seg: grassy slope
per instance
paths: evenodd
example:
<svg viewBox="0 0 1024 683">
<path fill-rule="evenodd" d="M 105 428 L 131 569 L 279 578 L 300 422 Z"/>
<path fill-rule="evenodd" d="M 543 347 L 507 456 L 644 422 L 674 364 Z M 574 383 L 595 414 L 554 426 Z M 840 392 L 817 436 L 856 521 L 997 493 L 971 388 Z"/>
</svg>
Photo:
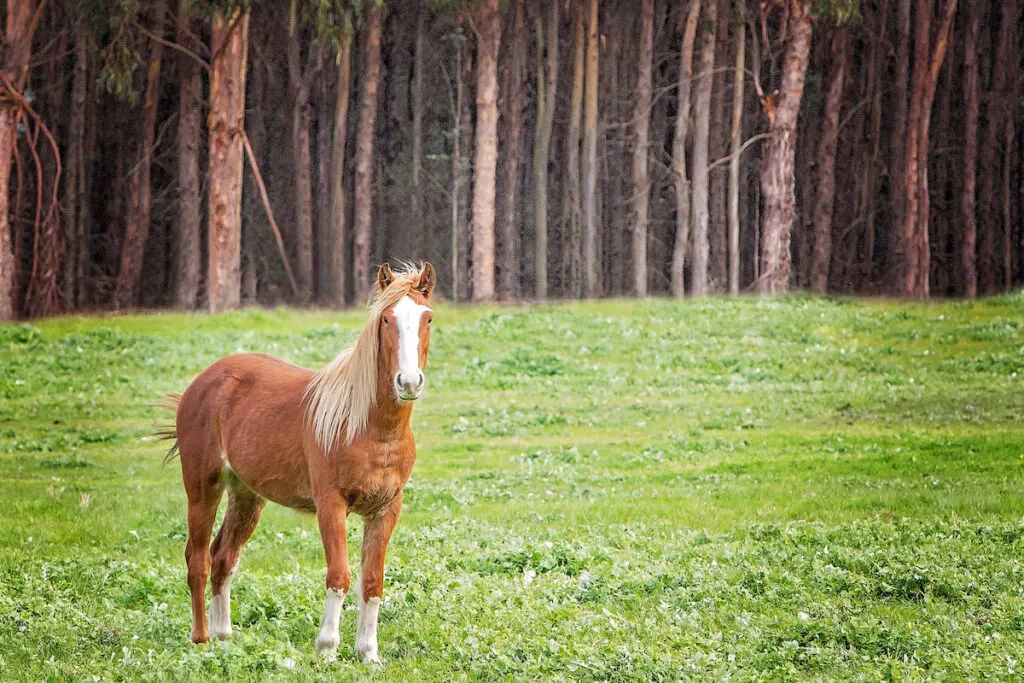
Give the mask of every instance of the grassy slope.
<svg viewBox="0 0 1024 683">
<path fill-rule="evenodd" d="M 0 330 L 0 678 L 319 678 L 331 673 L 388 680 L 516 679 L 739 678 L 930 676 L 1014 678 L 1024 662 L 1024 579 L 1021 489 L 1024 466 L 1024 297 L 1014 296 L 973 305 L 868 303 L 813 299 L 607 302 L 524 309 L 439 309 L 428 376 L 429 390 L 414 416 L 421 451 L 391 551 L 380 632 L 384 671 L 366 671 L 350 655 L 355 616 L 350 603 L 342 625 L 343 657 L 327 665 L 312 650 L 322 608 L 322 556 L 314 519 L 272 506 L 245 552 L 233 595 L 236 636 L 230 646 L 191 647 L 184 567 L 184 497 L 177 463 L 161 467 L 163 448 L 136 437 L 166 417 L 147 405 L 225 353 L 257 349 L 309 365 L 321 364 L 355 337 L 362 316 L 258 310 L 212 317 L 171 315 L 100 319 L 67 318 Z M 361 523 L 352 519 L 349 544 L 356 563 Z"/>
</svg>

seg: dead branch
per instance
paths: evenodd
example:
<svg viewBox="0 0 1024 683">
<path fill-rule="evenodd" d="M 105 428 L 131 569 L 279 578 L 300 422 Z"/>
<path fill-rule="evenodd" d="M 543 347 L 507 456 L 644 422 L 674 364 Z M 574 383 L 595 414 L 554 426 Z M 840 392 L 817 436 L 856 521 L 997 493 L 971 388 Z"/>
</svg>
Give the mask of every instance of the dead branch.
<svg viewBox="0 0 1024 683">
<path fill-rule="evenodd" d="M 299 295 L 298 287 L 286 254 L 282 236 L 273 214 L 267 191 L 248 137 L 243 129 L 239 128 L 233 132 L 240 136 L 243 142 L 249 164 L 257 184 L 268 220 L 273 231 L 278 248 L 294 298 L 298 299 Z"/>
</svg>

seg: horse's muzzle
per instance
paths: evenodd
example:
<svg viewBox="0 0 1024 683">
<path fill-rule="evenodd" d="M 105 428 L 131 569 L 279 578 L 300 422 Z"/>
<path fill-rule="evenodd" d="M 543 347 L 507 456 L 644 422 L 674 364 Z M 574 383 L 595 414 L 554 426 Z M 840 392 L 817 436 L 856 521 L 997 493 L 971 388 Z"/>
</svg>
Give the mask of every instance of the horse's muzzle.
<svg viewBox="0 0 1024 683">
<path fill-rule="evenodd" d="M 399 399 L 405 401 L 412 401 L 418 399 L 422 393 L 425 383 L 425 377 L 422 371 L 418 371 L 410 377 L 411 373 L 397 373 L 394 378 L 394 385 L 396 393 Z"/>
</svg>

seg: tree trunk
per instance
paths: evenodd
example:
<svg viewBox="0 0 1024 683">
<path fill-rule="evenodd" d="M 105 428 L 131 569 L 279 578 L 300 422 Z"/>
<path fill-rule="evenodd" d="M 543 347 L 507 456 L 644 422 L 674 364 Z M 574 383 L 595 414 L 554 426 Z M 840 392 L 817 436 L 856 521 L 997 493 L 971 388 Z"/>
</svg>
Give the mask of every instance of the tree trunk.
<svg viewBox="0 0 1024 683">
<path fill-rule="evenodd" d="M 990 294 L 999 290 L 1001 260 L 996 254 L 1000 221 L 1000 205 L 997 195 L 1000 162 L 999 157 L 1000 138 L 1004 128 L 1004 120 L 1012 111 L 1012 106 L 1008 109 L 1005 99 L 1011 75 L 1018 75 L 1019 68 L 1010 56 L 1012 32 L 1019 13 L 1014 0 L 1002 0 L 1000 16 L 1000 27 L 989 92 L 991 96 L 987 110 L 987 121 L 984 140 L 981 148 L 980 167 L 981 184 L 979 196 L 980 224 L 979 276 L 983 293 Z"/>
<path fill-rule="evenodd" d="M 535 241 L 535 297 L 540 300 L 546 299 L 548 290 L 547 262 L 548 258 L 548 172 L 550 141 L 552 133 L 557 89 L 558 61 L 558 2 L 551 2 L 550 8 L 546 55 L 546 60 L 541 60 L 545 45 L 543 17 L 538 15 L 536 19 L 537 54 L 537 114 L 538 128 L 535 143 L 533 166 L 534 175 Z"/>
<path fill-rule="evenodd" d="M 712 70 L 709 146 L 709 159 L 718 159 L 727 156 L 729 137 L 729 110 L 726 103 L 728 89 L 729 55 L 729 0 L 714 0 L 718 3 L 717 14 L 714 64 L 719 68 Z M 708 265 L 708 293 L 724 291 L 727 278 L 727 175 L 720 170 L 709 175 Z"/>
<path fill-rule="evenodd" d="M 381 5 L 375 1 L 368 10 L 365 20 L 364 59 L 364 72 L 361 80 L 360 111 L 356 145 L 355 172 L 354 249 L 353 279 L 356 305 L 361 305 L 367 301 L 370 283 L 374 158 L 374 130 L 377 111 L 377 93 L 380 79 L 381 63 Z"/>
<path fill-rule="evenodd" d="M 828 290 L 830 264 L 832 255 L 832 217 L 835 194 L 835 167 L 839 130 L 839 119 L 847 57 L 848 31 L 847 27 L 838 27 L 834 32 L 831 43 L 831 71 L 818 147 L 818 168 L 817 191 L 814 209 L 814 248 L 811 272 L 811 289 L 819 293 L 824 293 Z"/>
<path fill-rule="evenodd" d="M 572 4 L 573 11 L 573 63 L 568 132 L 565 142 L 567 163 L 567 191 L 562 192 L 563 272 L 562 276 L 564 295 L 571 298 L 578 298 L 582 293 L 581 261 L 582 257 L 580 159 L 581 125 L 583 102 L 583 89 L 585 54 L 585 40 L 583 7 L 581 3 Z"/>
<path fill-rule="evenodd" d="M 905 155 L 906 164 L 904 177 L 905 209 L 903 220 L 904 263 L 903 282 L 903 294 L 913 297 L 926 298 L 929 292 L 930 256 L 928 238 L 929 204 L 927 167 L 930 115 L 939 73 L 945 53 L 957 0 L 945 0 L 942 16 L 943 20 L 933 49 L 929 50 L 932 7 L 931 0 L 920 0 L 916 6 L 914 76 Z"/>
<path fill-rule="evenodd" d="M 676 202 L 676 225 L 671 272 L 671 291 L 674 296 L 681 298 L 684 294 L 684 270 L 690 230 L 690 188 L 687 180 L 686 151 L 692 81 L 693 50 L 701 4 L 701 0 L 690 0 L 685 21 L 680 52 L 680 69 L 678 83 L 678 107 L 674 130 L 673 149 L 673 179 Z"/>
<path fill-rule="evenodd" d="M 140 152 L 129 181 L 129 207 L 114 298 L 116 306 L 121 309 L 129 308 L 136 303 L 144 253 L 150 229 L 151 201 L 151 170 L 153 161 L 154 141 L 163 48 L 162 42 L 151 40 L 147 65 L 147 81 L 142 110 L 142 122 L 140 134 Z M 154 34 L 162 38 L 165 10 L 165 0 L 158 0 L 154 5 Z"/>
<path fill-rule="evenodd" d="M 700 75 L 696 88 L 694 108 L 694 133 L 692 175 L 692 219 L 694 242 L 692 280 L 691 290 L 694 295 L 701 296 L 708 294 L 709 226 L 709 158 L 711 94 L 714 68 L 717 12 L 717 0 L 709 0 L 703 5 L 704 15 L 700 48 Z"/>
<path fill-rule="evenodd" d="M 64 183 L 68 247 L 64 278 L 64 291 L 70 305 L 81 307 L 85 304 L 85 278 L 88 255 L 87 217 L 90 209 L 86 188 L 87 170 L 85 160 L 86 128 L 86 112 L 88 93 L 88 36 L 85 24 L 81 20 L 75 28 L 75 56 L 69 124 L 68 152 L 65 161 Z"/>
<path fill-rule="evenodd" d="M 412 147 L 411 154 L 412 214 L 418 221 L 423 214 L 424 203 L 420 177 L 423 153 L 423 116 L 424 110 L 423 95 L 425 24 L 427 10 L 420 4 L 417 12 L 413 62 L 413 81 L 411 97 L 412 103 Z M 416 231 L 416 242 L 415 247 L 417 252 L 423 249 L 423 228 Z"/>
<path fill-rule="evenodd" d="M 867 96 L 872 98 L 870 138 L 871 142 L 871 152 L 866 164 L 865 175 L 865 194 L 864 211 L 866 224 L 862 253 L 861 283 L 868 286 L 873 280 L 876 248 L 876 223 L 879 171 L 881 147 L 882 113 L 882 102 L 883 88 L 879 86 L 879 75 L 883 72 L 884 64 L 884 41 L 886 35 L 889 0 L 883 0 L 881 7 L 877 11 L 877 30 L 871 41 L 869 71 L 867 79 Z"/>
<path fill-rule="evenodd" d="M 208 116 L 209 146 L 209 178 L 208 258 L 209 262 L 207 284 L 209 309 L 215 311 L 236 308 L 240 302 L 240 252 L 242 179 L 244 146 L 239 132 L 243 130 L 244 121 L 249 13 L 235 10 L 229 18 L 217 11 L 213 14 L 211 51 L 214 56 L 211 73 L 210 94 L 210 112 Z"/>
<path fill-rule="evenodd" d="M 651 104 L 653 50 L 653 26 L 654 0 L 642 0 L 640 15 L 639 69 L 634 104 L 634 141 L 632 159 L 632 187 L 633 201 L 632 222 L 633 292 L 637 297 L 646 297 L 648 289 L 647 243 L 648 239 L 648 216 L 650 185 L 648 175 L 648 144 Z"/>
<path fill-rule="evenodd" d="M 249 173 L 242 173 L 246 184 L 243 191 L 244 201 L 241 246 L 241 300 L 243 304 L 255 304 L 258 299 L 259 289 L 258 284 L 261 255 L 259 235 L 263 231 L 272 231 L 262 200 L 260 187 L 251 168 Z M 272 38 L 269 31 L 261 30 L 251 37 L 255 54 L 251 64 L 247 82 L 247 96 L 255 100 L 267 90 L 267 83 L 272 77 L 271 66 L 266 59 L 266 48 Z M 267 162 L 271 147 L 268 135 L 266 116 L 268 109 L 259 105 L 250 108 L 245 127 L 258 169 L 272 168 Z M 273 285 L 265 289 L 273 291 Z"/>
<path fill-rule="evenodd" d="M 347 269 L 346 250 L 346 219 L 344 173 L 347 122 L 350 94 L 352 24 L 347 15 L 338 47 L 338 77 L 333 124 L 330 176 L 331 223 L 329 245 L 330 255 L 330 288 L 328 298 L 328 305 L 340 308 L 345 306 Z"/>
<path fill-rule="evenodd" d="M 179 203 L 177 241 L 175 261 L 175 306 L 185 311 L 197 307 L 202 259 L 200 237 L 201 211 L 200 149 L 202 134 L 202 76 L 199 65 L 189 56 L 178 54 L 176 64 L 179 81 L 178 156 L 178 171 Z M 177 43 L 190 49 L 194 47 L 192 39 L 193 15 L 191 11 L 192 0 L 180 0 L 177 33 Z"/>
<path fill-rule="evenodd" d="M 742 0 L 739 2 L 740 12 L 740 20 L 737 25 L 733 102 L 730 153 L 728 197 L 729 292 L 734 295 L 739 294 L 740 266 L 740 250 L 739 237 L 740 219 L 739 215 L 740 171 L 740 152 L 742 129 L 745 53 L 745 27 Z"/>
<path fill-rule="evenodd" d="M 514 299 L 519 295 L 518 205 L 519 197 L 519 169 L 522 152 L 523 86 L 526 55 L 526 32 L 524 12 L 524 0 L 514 0 L 511 51 L 508 70 L 505 101 L 506 105 L 505 180 L 501 226 L 499 295 L 503 298 Z"/>
<path fill-rule="evenodd" d="M 1011 182 L 1013 174 L 1013 153 L 1016 135 L 1015 126 L 1015 114 L 1021 110 L 1018 106 L 1022 81 L 1018 70 L 1016 74 L 1012 72 L 1007 83 L 1007 91 L 1003 94 L 1004 110 L 1004 151 L 1002 175 L 1003 185 L 1002 215 L 1003 221 L 1003 291 L 1011 291 L 1013 279 L 1013 226 Z M 1008 24 L 1010 35 L 1007 42 L 1009 52 L 1001 57 L 1010 65 L 1019 65 L 1021 57 L 1021 40 L 1018 32 L 1022 8 L 1019 2 L 1015 4 L 1010 0 L 1003 0 L 1004 21 Z"/>
<path fill-rule="evenodd" d="M 759 283 L 759 291 L 764 294 L 788 292 L 791 259 L 790 240 L 795 211 L 794 182 L 794 166 L 797 117 L 802 96 L 809 57 L 812 30 L 810 3 L 806 0 L 790 0 L 789 34 L 785 51 L 781 86 L 773 110 L 769 115 L 769 138 L 763 150 L 760 184 L 764 209 L 762 219 L 763 230 L 762 253 L 763 270 Z"/>
<path fill-rule="evenodd" d="M 584 294 L 588 297 L 600 296 L 600 263 L 598 256 L 597 179 L 598 168 L 597 147 L 598 90 L 599 84 L 598 0 L 589 0 L 585 78 L 584 82 L 583 143 L 583 160 L 582 164 L 583 178 L 582 206 L 583 228 L 583 266 L 585 282 Z"/>
<path fill-rule="evenodd" d="M 316 89 L 316 143 L 314 149 L 316 156 L 316 186 L 314 191 L 315 213 L 314 245 L 315 259 L 315 299 L 322 305 L 329 306 L 331 302 L 330 292 L 333 286 L 331 279 L 332 263 L 331 237 L 333 230 L 331 223 L 331 187 L 330 174 L 333 128 L 332 130 L 333 90 L 334 81 L 327 72 L 335 67 L 335 60 L 330 60 L 326 54 L 321 54 L 322 66 L 319 77 L 315 79 Z M 327 46 L 318 46 L 321 51 Z"/>
<path fill-rule="evenodd" d="M 314 56 L 320 51 L 312 47 L 307 66 L 303 69 L 301 61 L 302 32 L 298 14 L 298 0 L 290 0 L 287 25 L 288 39 L 287 61 L 290 85 L 292 92 L 292 158 L 294 171 L 295 207 L 295 237 L 296 277 L 298 289 L 298 305 L 306 305 L 311 301 L 314 281 L 312 195 L 310 137 L 310 91 L 311 79 L 319 69 Z"/>
<path fill-rule="evenodd" d="M 978 141 L 979 98 L 979 38 L 983 13 L 977 0 L 967 0 L 966 11 L 970 21 L 967 31 L 964 55 L 964 68 L 965 136 L 964 140 L 963 181 L 960 200 L 960 216 L 963 232 L 960 261 L 962 272 L 964 296 L 974 298 L 977 292 L 976 241 L 977 237 L 976 192 Z"/>
<path fill-rule="evenodd" d="M 472 253 L 473 290 L 471 295 L 475 301 L 488 301 L 494 298 L 495 273 L 494 260 L 495 189 L 496 183 L 498 105 L 497 63 L 500 41 L 499 0 L 481 0 L 477 14 L 476 111 L 476 130 L 474 155 Z"/>
<path fill-rule="evenodd" d="M 887 280 L 892 283 L 894 289 L 898 288 L 899 277 L 905 249 L 902 239 L 902 228 L 905 211 L 905 194 L 901 188 L 906 168 L 905 150 L 908 134 L 908 116 L 910 72 L 911 22 L 911 0 L 898 0 L 897 11 L 896 62 L 893 83 L 894 108 L 890 155 L 892 161 L 889 172 L 893 214 L 890 231 L 886 269 Z"/>
<path fill-rule="evenodd" d="M 16 312 L 15 298 L 18 265 L 12 248 L 10 227 L 9 182 L 11 165 L 16 146 L 21 109 L 10 97 L 0 97 L 0 320 L 14 319 Z M 32 41 L 36 26 L 38 2 L 31 0 L 21 0 L 7 3 L 6 30 L 2 53 L 3 71 L 13 87 L 20 93 L 24 87 L 29 72 Z"/>
</svg>

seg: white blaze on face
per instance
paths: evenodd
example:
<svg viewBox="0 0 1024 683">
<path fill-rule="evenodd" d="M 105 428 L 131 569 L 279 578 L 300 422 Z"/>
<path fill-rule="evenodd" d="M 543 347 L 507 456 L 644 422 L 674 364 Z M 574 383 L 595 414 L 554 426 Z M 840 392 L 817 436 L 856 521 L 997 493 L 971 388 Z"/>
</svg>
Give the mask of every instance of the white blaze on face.
<svg viewBox="0 0 1024 683">
<path fill-rule="evenodd" d="M 393 311 L 398 329 L 399 338 L 398 349 L 398 371 L 400 380 L 414 387 L 418 384 L 421 370 L 419 366 L 419 334 L 420 324 L 423 314 L 430 312 L 431 308 L 416 303 L 409 297 L 403 297 L 394 307 Z"/>
</svg>

